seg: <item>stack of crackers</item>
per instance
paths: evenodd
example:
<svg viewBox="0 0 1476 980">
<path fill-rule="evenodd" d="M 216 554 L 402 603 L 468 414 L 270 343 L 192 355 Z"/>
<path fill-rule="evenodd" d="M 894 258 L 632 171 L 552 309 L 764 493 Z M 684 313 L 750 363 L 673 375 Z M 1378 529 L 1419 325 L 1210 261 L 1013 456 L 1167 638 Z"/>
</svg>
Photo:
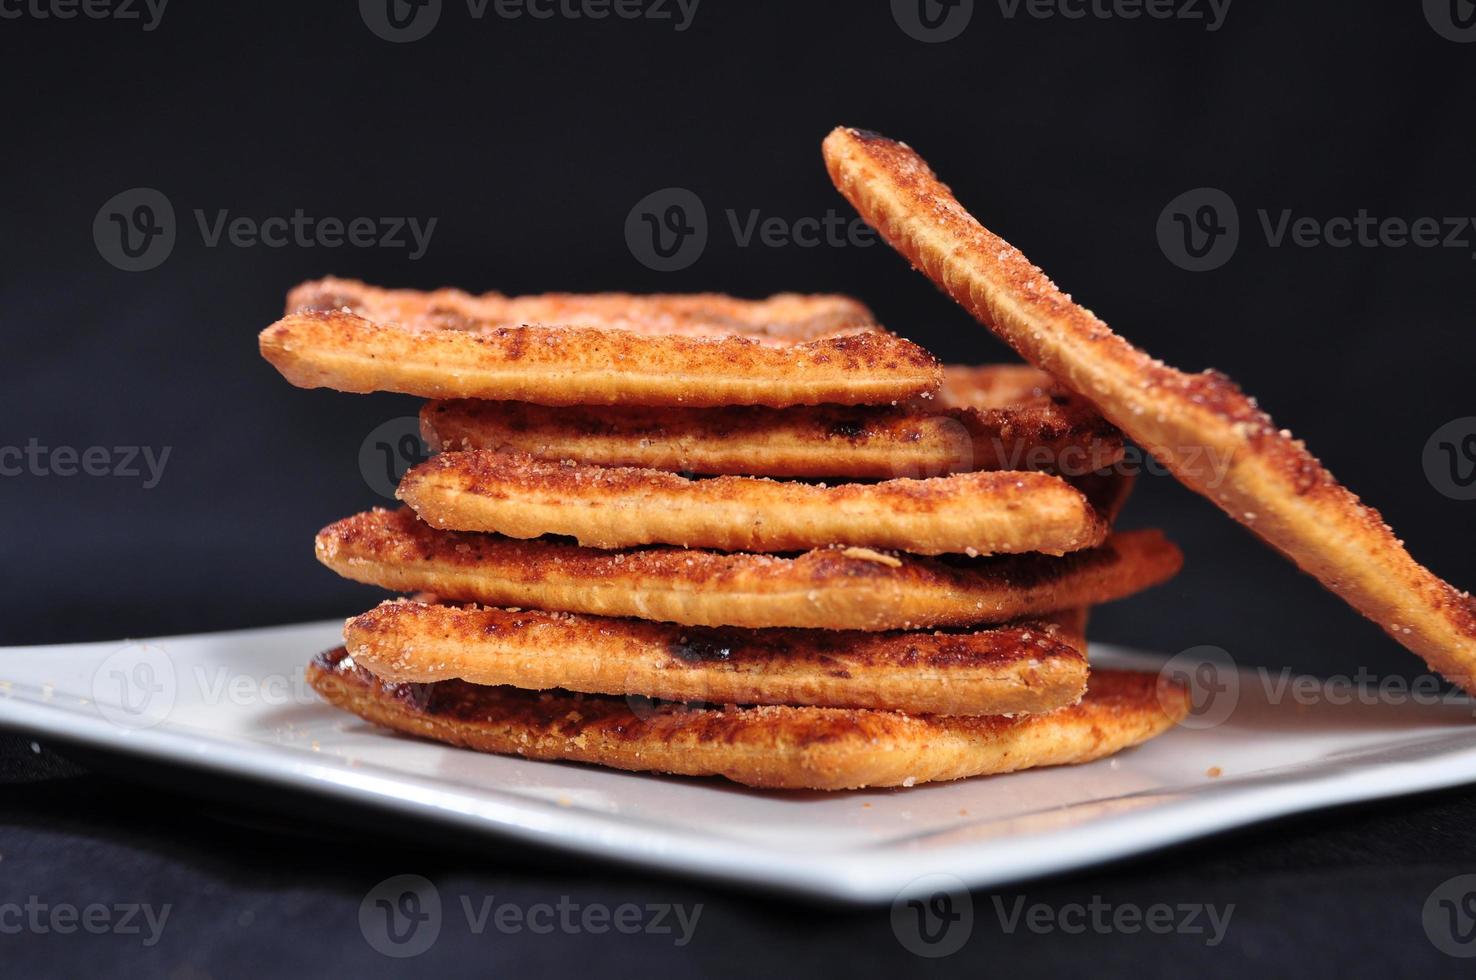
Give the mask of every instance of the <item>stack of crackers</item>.
<svg viewBox="0 0 1476 980">
<path fill-rule="evenodd" d="M 1032 365 L 953 369 L 880 326 L 860 303 L 846 297 L 785 294 L 757 301 L 714 295 L 482 295 L 381 290 L 341 279 L 304 284 L 289 297 L 288 316 L 261 334 L 261 352 L 296 386 L 423 395 L 425 437 L 440 454 L 407 474 L 398 491 L 408 508 L 359 514 L 326 528 L 316 540 L 319 559 L 344 576 L 413 594 L 348 621 L 343 646 L 309 666 L 311 683 L 330 702 L 392 729 L 486 751 L 691 775 L 719 775 L 757 787 L 829 789 L 902 785 L 1096 759 L 1159 734 L 1188 713 L 1187 692 L 1154 676 L 1087 670 L 1083 632 L 1086 608 L 1161 583 L 1179 569 L 1180 553 L 1156 532 L 1111 530 L 1129 485 L 1113 471 L 1128 435 L 1186 485 L 1206 496 L 1465 690 L 1476 693 L 1476 601 L 1415 562 L 1387 525 L 1223 374 L 1178 372 L 1130 344 L 969 213 L 911 148 L 871 132 L 838 127 L 823 144 L 833 183 L 891 246 Z"/>
<path fill-rule="evenodd" d="M 903 785 L 1096 759 L 1162 733 L 1189 710 L 1185 691 L 1152 675 L 1088 670 L 1083 630 L 1088 606 L 1136 593 L 1177 573 L 1181 554 L 1156 531 L 1112 531 L 1130 482 L 1113 471 L 1124 455 L 1123 436 L 1087 403 L 1032 366 L 942 367 L 922 348 L 882 328 L 862 304 L 842 296 L 785 294 L 754 301 L 718 295 L 496 295 L 388 290 L 331 278 L 294 289 L 286 317 L 261 334 L 261 352 L 292 384 L 356 392 L 389 391 L 423 395 L 422 432 L 436 456 L 405 474 L 397 493 L 405 508 L 364 512 L 326 527 L 316 540 L 318 559 L 343 576 L 409 594 L 347 621 L 344 646 L 310 665 L 311 684 L 331 703 L 391 729 L 485 751 L 688 775 L 719 775 L 755 787 L 828 789 Z"/>
</svg>

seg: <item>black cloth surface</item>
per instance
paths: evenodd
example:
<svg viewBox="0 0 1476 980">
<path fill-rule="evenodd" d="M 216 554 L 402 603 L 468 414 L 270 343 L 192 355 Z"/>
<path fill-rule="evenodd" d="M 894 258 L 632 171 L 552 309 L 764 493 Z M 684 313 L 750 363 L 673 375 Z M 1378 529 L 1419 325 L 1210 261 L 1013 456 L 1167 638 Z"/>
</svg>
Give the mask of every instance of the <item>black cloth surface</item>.
<svg viewBox="0 0 1476 980">
<path fill-rule="evenodd" d="M 374 35 L 380 3 L 169 3 L 156 23 L 139 19 L 157 3 L 0 2 L 0 79 L 7 95 L 0 155 L 1 464 L 34 443 L 47 463 L 0 476 L 0 643 L 102 640 L 297 622 L 362 612 L 382 594 L 335 578 L 311 560 L 309 539 L 324 523 L 386 500 L 362 454 L 379 426 L 415 413 L 415 399 L 294 390 L 257 357 L 255 340 L 295 282 L 331 273 L 388 285 L 506 290 L 843 291 L 862 297 L 886 323 L 954 362 L 1001 360 L 1009 353 L 882 245 L 747 238 L 749 222 L 777 219 L 781 232 L 851 217 L 820 167 L 819 140 L 836 123 L 874 128 L 919 147 L 968 205 L 1120 331 L 1174 365 L 1225 369 L 1387 518 L 1422 561 L 1461 586 L 1476 583 L 1472 501 L 1428 469 L 1437 430 L 1472 416 L 1473 231 L 1448 246 L 1302 244 L 1275 234 L 1280 219 L 1462 219 L 1474 215 L 1476 44 L 1460 42 L 1471 1 L 1230 4 L 1210 30 L 1208 0 L 1177 0 L 1174 19 L 1132 15 L 1132 2 L 922 4 L 929 16 L 972 11 L 959 36 L 929 44 L 910 4 L 701 2 L 689 22 L 568 15 L 570 0 L 528 6 L 432 0 L 441 20 L 426 38 L 395 44 Z M 1310 815 L 999 894 L 1048 904 L 1235 903 L 1227 936 L 1212 949 L 1198 935 L 1001 933 L 990 896 L 976 894 L 974 930 L 959 953 L 929 961 L 906 951 L 884 911 L 818 908 L 331 812 L 308 801 L 38 745 L 20 733 L 0 754 L 0 973 L 6 976 L 487 975 L 794 975 L 1438 975 L 1470 970 L 1429 941 L 1421 912 L 1437 885 L 1476 870 L 1476 791 L 1462 790 Z M 1212 644 L 1244 663 L 1325 674 L 1416 676 L 1420 664 L 1207 503 L 1163 476 L 1142 477 L 1123 524 L 1162 526 L 1186 551 L 1186 570 L 1174 583 L 1095 613 L 1093 637 L 1171 653 Z M 667 935 L 475 934 L 448 924 L 432 950 L 404 962 L 374 952 L 356 918 L 374 884 L 406 872 L 433 879 L 443 897 L 494 895 L 515 904 L 703 903 L 694 941 L 676 949 Z M 627 217 L 645 196 L 677 186 L 699 195 L 710 223 L 706 250 L 680 271 L 653 269 L 626 240 Z M 1181 193 L 1220 189 L 1238 206 L 1240 246 L 1222 266 L 1192 272 L 1160 245 L 1158 224 Z M 7 931 L 8 903 L 171 903 L 163 939 L 148 948 L 130 935 Z M 275 248 L 213 229 L 294 217 L 437 220 L 422 255 L 388 242 L 365 248 L 313 238 Z M 130 272 L 106 244 L 110 218 L 112 198 L 143 187 L 165 196 L 175 214 L 173 251 L 155 268 Z M 107 449 L 111 476 L 59 475 L 54 450 Z M 127 447 L 170 453 L 156 480 L 120 472 Z"/>
<path fill-rule="evenodd" d="M 593 969 L 603 976 L 979 976 L 1004 972 L 1020 976 L 1470 976 L 1470 960 L 1447 957 L 1429 941 L 1421 912 L 1441 883 L 1476 868 L 1476 790 L 1466 789 L 1297 818 L 1086 872 L 972 894 L 973 920 L 960 949 L 944 957 L 922 959 L 901 945 L 888 908 L 860 910 L 803 904 L 650 875 L 489 841 L 454 841 L 442 828 L 334 819 L 332 812 L 302 813 L 297 802 L 248 793 L 200 796 L 199 780 L 153 773 L 146 781 L 87 772 L 24 739 L 4 739 L 0 759 L 0 902 L 172 906 L 152 946 L 147 925 L 136 934 L 0 934 L 0 949 L 9 976 L 76 976 L 102 965 L 117 975 L 202 977 L 293 976 L 576 976 Z M 474 932 L 459 902 L 465 897 L 477 911 L 489 900 L 526 910 L 541 905 L 604 906 L 678 904 L 697 912 L 689 943 L 677 947 L 678 934 L 598 935 L 579 928 L 537 935 L 527 928 Z M 413 958 L 387 958 L 369 944 L 358 917 L 364 898 L 383 881 L 407 873 L 433 881 L 443 904 L 442 926 L 431 947 Z M 1217 946 L 1211 933 L 1157 934 L 1095 928 L 1087 917 L 1076 934 L 1005 927 L 1020 901 L 1057 910 L 1194 905 L 1228 910 L 1227 926 Z"/>
</svg>

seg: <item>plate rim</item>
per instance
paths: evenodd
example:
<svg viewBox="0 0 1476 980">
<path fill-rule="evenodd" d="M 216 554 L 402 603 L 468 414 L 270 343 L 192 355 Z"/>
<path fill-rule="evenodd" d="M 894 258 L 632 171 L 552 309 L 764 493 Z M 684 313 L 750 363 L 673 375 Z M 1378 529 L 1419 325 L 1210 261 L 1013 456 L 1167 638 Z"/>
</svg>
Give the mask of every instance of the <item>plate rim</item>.
<svg viewBox="0 0 1476 980">
<path fill-rule="evenodd" d="M 477 835 L 488 835 L 674 875 L 817 901 L 873 906 L 919 896 L 935 889 L 937 873 L 920 869 L 917 850 L 901 844 L 889 853 L 873 848 L 864 861 L 855 861 L 856 851 L 775 851 L 741 838 L 724 837 L 720 843 L 681 827 L 651 825 L 493 788 L 469 790 L 428 777 L 405 773 L 383 774 L 339 759 L 180 725 L 126 729 L 100 715 L 14 695 L 0 699 L 0 728 L 84 746 L 103 753 L 165 761 L 173 765 L 285 787 L 419 819 L 446 822 Z M 1078 871 L 1275 819 L 1351 804 L 1418 794 L 1476 782 L 1476 730 L 1468 742 L 1428 755 L 1341 767 L 1297 779 L 1271 778 L 1254 788 L 1237 779 L 1143 811 L 1103 816 L 1092 822 L 1103 833 L 1083 834 L 1075 826 L 1020 835 L 1029 847 L 1001 849 L 991 844 L 949 847 L 946 872 L 974 891 L 1065 872 Z M 331 620 L 158 638 L 174 642 L 327 627 Z M 1094 644 L 1094 650 L 1128 661 L 1163 662 L 1162 656 L 1114 645 Z M 1 652 L 110 645 L 104 641 L 7 648 Z M 418 787 L 439 799 L 406 797 L 405 785 Z M 1172 787 L 1119 797 L 1173 795 Z M 619 773 L 634 778 L 651 778 L 647 773 Z M 1458 734 L 1434 737 L 1462 741 Z M 1115 832 L 1130 823 L 1132 832 Z"/>
</svg>

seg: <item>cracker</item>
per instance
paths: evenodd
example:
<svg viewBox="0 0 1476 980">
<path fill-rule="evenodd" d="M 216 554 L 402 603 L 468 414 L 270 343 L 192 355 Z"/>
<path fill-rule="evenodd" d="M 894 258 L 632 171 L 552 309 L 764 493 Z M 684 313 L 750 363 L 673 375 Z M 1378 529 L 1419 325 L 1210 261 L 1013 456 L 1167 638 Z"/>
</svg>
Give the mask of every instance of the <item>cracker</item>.
<svg viewBox="0 0 1476 980">
<path fill-rule="evenodd" d="M 300 286 L 289 299 L 288 315 L 260 333 L 260 353 L 294 385 L 354 392 L 393 391 L 428 397 L 516 400 L 548 405 L 594 404 L 703 406 L 889 403 L 935 390 L 942 370 L 927 351 L 880 328 L 861 305 L 846 297 L 782 294 L 758 301 L 718 295 L 551 294 L 525 297 L 379 289 L 348 280 L 325 280 Z"/>
<path fill-rule="evenodd" d="M 357 663 L 385 681 L 427 683 L 456 678 L 477 685 L 508 685 L 714 704 L 779 704 L 890 709 L 918 713 L 978 715 L 1045 711 L 1078 701 L 1088 681 L 1084 639 L 1069 627 L 1041 621 L 1020 622 L 969 632 L 868 633 L 851 631 L 714 629 L 562 613 L 437 605 L 395 599 L 346 622 L 344 644 Z"/>
<path fill-rule="evenodd" d="M 636 618 L 701 626 L 778 627 L 879 630 L 949 627 L 1003 622 L 1125 597 L 1171 578 L 1181 566 L 1181 552 L 1157 531 L 1117 532 L 1099 547 L 1056 558 L 1038 555 L 934 559 L 899 554 L 897 565 L 846 555 L 843 548 L 817 549 L 792 556 L 718 552 L 661 546 L 613 551 L 590 549 L 552 539 L 517 540 L 490 534 L 442 531 L 429 527 L 406 508 L 395 512 L 378 509 L 341 520 L 320 531 L 315 544 L 318 560 L 347 578 L 403 592 L 430 591 L 445 600 Z"/>
<path fill-rule="evenodd" d="M 736 551 L 784 552 L 836 545 L 905 550 L 917 554 L 1015 554 L 1033 552 L 1058 555 L 1099 545 L 1108 533 L 1107 522 L 1082 493 L 1058 476 L 1033 472 L 984 472 L 867 483 L 820 484 L 734 476 L 693 479 L 664 471 L 544 460 L 526 454 L 481 450 L 440 454 L 406 472 L 396 493 L 426 522 L 441 529 L 492 532 L 523 539 L 549 534 L 568 536 L 589 547 L 617 548 L 658 543 Z"/>
<path fill-rule="evenodd" d="M 1302 443 L 1277 424 L 1230 380 L 1217 372 L 1187 374 L 1162 364 L 1111 331 L 1103 321 L 1075 302 L 1015 248 L 982 226 L 956 199 L 913 149 L 876 134 L 837 128 L 824 142 L 825 161 L 836 186 L 904 257 L 1025 358 L 1079 393 L 1192 489 L 1199 492 L 1354 607 L 1452 682 L 1476 693 L 1476 601 L 1417 563 L 1377 512 L 1336 481 Z"/>
</svg>

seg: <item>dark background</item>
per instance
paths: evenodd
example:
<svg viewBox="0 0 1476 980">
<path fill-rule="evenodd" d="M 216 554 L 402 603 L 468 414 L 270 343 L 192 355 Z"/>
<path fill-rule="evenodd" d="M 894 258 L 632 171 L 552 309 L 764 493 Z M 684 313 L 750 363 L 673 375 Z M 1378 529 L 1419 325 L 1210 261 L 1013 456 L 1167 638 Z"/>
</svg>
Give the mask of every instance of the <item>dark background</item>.
<svg viewBox="0 0 1476 980">
<path fill-rule="evenodd" d="M 1417 557 L 1459 585 L 1476 583 L 1471 503 L 1448 499 L 1423 476 L 1422 451 L 1437 426 L 1476 412 L 1471 395 L 1476 305 L 1471 248 L 1270 248 L 1256 214 L 1476 217 L 1471 181 L 1476 45 L 1452 43 L 1430 27 L 1418 3 L 1234 4 L 1218 32 L 1197 21 L 1008 18 L 983 1 L 958 39 L 924 44 L 900 29 L 886 3 L 766 4 L 703 0 L 686 31 L 667 21 L 474 19 L 454 0 L 425 40 L 393 45 L 369 32 L 354 3 L 208 4 L 173 0 L 156 30 L 119 20 L 0 19 L 0 79 L 7 94 L 0 170 L 0 318 L 6 342 L 3 445 L 173 447 L 158 488 L 125 478 L 3 477 L 6 559 L 0 566 L 0 641 L 32 644 L 266 625 L 361 612 L 380 594 L 339 580 L 312 560 L 310 538 L 322 524 L 380 501 L 359 472 L 358 448 L 379 423 L 414 412 L 414 399 L 294 390 L 257 356 L 255 334 L 278 315 L 289 286 L 330 272 L 388 285 L 506 290 L 845 291 L 866 300 L 890 326 L 953 361 L 994 361 L 1009 353 L 885 247 L 738 247 L 724 211 L 793 218 L 851 214 L 820 166 L 819 140 L 837 122 L 876 129 L 917 146 L 987 226 L 1007 237 L 1122 333 L 1174 365 L 1227 370 L 1397 528 Z M 1241 660 L 1320 672 L 1415 673 L 1417 661 L 1209 505 L 1162 476 L 1142 479 L 1125 523 L 1162 525 L 1186 550 L 1187 568 L 1174 583 L 1099 613 L 1094 637 L 1171 652 L 1213 643 Z M 301 209 L 314 216 L 438 218 L 426 256 L 410 262 L 405 249 L 204 246 L 193 210 L 263 219 Z M 713 230 L 702 258 L 681 272 L 651 272 L 625 246 L 624 219 L 639 198 L 670 185 L 693 189 L 705 202 Z M 1202 185 L 1224 189 L 1240 206 L 1241 247 L 1223 268 L 1198 274 L 1175 267 L 1158 248 L 1154 225 L 1171 198 Z M 106 263 L 93 241 L 93 219 L 108 198 L 135 186 L 162 190 L 178 214 L 178 244 L 159 268 L 130 274 Z M 1324 844 L 1305 824 L 1301 845 L 1216 843 L 1188 853 L 1212 880 L 1301 872 Z M 105 801 L 121 788 L 105 782 L 10 806 L 16 829 L 46 825 L 88 799 L 77 840 L 128 838 Z M 1376 917 L 1388 855 L 1372 870 L 1353 857 L 1307 886 L 1248 884 L 1254 897 L 1304 894 Z M 1360 843 L 1407 829 L 1431 845 L 1399 860 L 1434 869 L 1419 895 L 1450 873 L 1451 843 L 1431 828 L 1476 811 L 1460 794 L 1433 802 L 1421 827 L 1370 824 Z M 222 867 L 201 873 L 210 887 L 299 888 L 285 859 L 269 885 Z M 733 944 L 772 957 L 788 948 L 758 913 Z M 832 922 L 834 956 L 857 951 Z M 1240 846 L 1244 861 L 1211 857 L 1211 848 Z M 218 826 L 190 846 L 210 852 Z"/>
</svg>

